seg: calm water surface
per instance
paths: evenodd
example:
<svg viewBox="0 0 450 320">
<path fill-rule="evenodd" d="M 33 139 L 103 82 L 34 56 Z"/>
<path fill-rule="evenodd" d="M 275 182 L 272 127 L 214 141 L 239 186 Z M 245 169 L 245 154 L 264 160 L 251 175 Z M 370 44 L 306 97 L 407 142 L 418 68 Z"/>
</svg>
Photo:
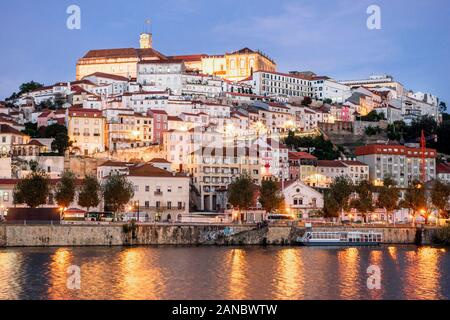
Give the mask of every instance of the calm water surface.
<svg viewBox="0 0 450 320">
<path fill-rule="evenodd" d="M 0 299 L 202 299 L 397 299 L 450 299 L 450 250 L 440 248 L 405 246 L 386 247 L 375 248 L 315 248 L 253 247 L 245 248 L 213 247 L 149 247 L 127 248 L 26 248 L 0 249 Z M 380 290 L 368 290 L 367 285 L 367 269 L 371 264 L 381 267 L 382 277 Z M 68 269 L 73 264 L 81 267 L 81 291 L 67 289 Z"/>
</svg>

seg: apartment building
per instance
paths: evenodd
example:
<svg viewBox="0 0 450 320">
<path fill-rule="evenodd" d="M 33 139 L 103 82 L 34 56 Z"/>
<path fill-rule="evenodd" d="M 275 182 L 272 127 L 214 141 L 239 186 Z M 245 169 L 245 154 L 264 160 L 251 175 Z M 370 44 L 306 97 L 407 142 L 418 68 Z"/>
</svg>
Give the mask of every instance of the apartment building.
<svg viewBox="0 0 450 320">
<path fill-rule="evenodd" d="M 417 148 L 398 145 L 388 145 L 374 144 L 355 148 L 355 153 L 359 161 L 366 163 L 369 167 L 370 180 L 375 184 L 381 184 L 385 177 L 390 177 L 395 180 L 400 187 L 407 187 L 413 180 L 421 180 L 422 174 L 421 168 L 422 166 L 422 157 L 424 157 L 425 163 L 425 168 L 426 182 L 436 179 L 436 150 L 432 149 L 426 149 L 423 155 L 422 148 Z"/>
<path fill-rule="evenodd" d="M 315 77 L 310 81 L 310 85 L 315 99 L 323 101 L 329 99 L 334 103 L 342 103 L 351 96 L 351 90 L 349 86 L 337 82 L 330 78 L 326 77 Z"/>
<path fill-rule="evenodd" d="M 250 175 L 255 183 L 259 183 L 264 169 L 259 160 L 258 150 L 245 147 L 206 147 L 197 149 L 189 155 L 188 164 L 188 171 L 192 178 L 192 183 L 198 192 L 197 210 L 210 211 L 221 211 L 226 209 L 227 201 L 226 195 L 228 186 L 231 182 L 242 174 L 246 173 Z"/>
<path fill-rule="evenodd" d="M 122 103 L 121 107 L 127 109 L 131 109 L 136 112 L 145 113 L 149 110 L 164 110 L 168 109 L 169 99 L 169 95 L 167 91 L 142 91 L 138 92 L 128 93 L 123 94 L 122 99 Z"/>
<path fill-rule="evenodd" d="M 22 145 L 26 144 L 30 141 L 30 137 L 14 128 L 6 124 L 0 124 L 0 156 L 10 156 L 12 153 L 14 145 Z"/>
<path fill-rule="evenodd" d="M 153 117 L 144 114 L 132 112 L 134 113 L 121 113 L 107 122 L 107 146 L 110 151 L 117 150 L 149 146 L 154 143 L 153 130 Z"/>
<path fill-rule="evenodd" d="M 138 208 L 140 213 L 145 221 L 181 221 L 183 215 L 189 214 L 189 177 L 183 174 L 177 173 L 173 173 L 150 164 L 139 164 L 129 168 L 129 172 L 127 178 L 134 186 L 134 196 L 130 203 L 130 212 L 135 214 Z"/>
<path fill-rule="evenodd" d="M 316 157 L 306 152 L 289 152 L 289 179 L 294 180 L 299 180 L 304 181 L 308 178 L 316 174 L 317 174 L 318 160 Z"/>
<path fill-rule="evenodd" d="M 267 96 L 276 96 L 278 95 L 290 97 L 313 97 L 313 90 L 311 86 L 309 78 L 301 75 L 281 73 L 272 71 L 273 72 L 265 71 L 255 71 L 251 78 L 245 80 L 243 81 L 252 84 L 255 89 L 254 92 L 256 95 Z"/>
<path fill-rule="evenodd" d="M 139 221 L 143 221 L 147 222 L 154 221 L 181 221 L 182 216 L 189 212 L 189 177 L 183 174 L 174 173 L 164 169 L 155 164 L 150 163 L 132 164 L 122 162 L 108 161 L 97 167 L 97 177 L 102 180 L 113 174 L 120 174 L 126 176 L 127 180 L 133 184 L 134 188 L 134 196 L 130 202 L 126 209 L 127 214 L 136 219 L 139 212 Z M 165 159 L 157 159 L 160 162 Z"/>
<path fill-rule="evenodd" d="M 450 184 L 450 164 L 446 162 L 445 163 L 441 163 L 436 166 L 437 175 L 437 179 L 445 183 Z"/>
<path fill-rule="evenodd" d="M 181 172 L 187 170 L 187 165 L 190 154 L 200 148 L 211 146 L 219 147 L 223 146 L 225 142 L 222 133 L 216 131 L 215 126 L 210 126 L 202 127 L 198 126 L 187 130 L 173 129 L 163 132 L 163 147 L 166 155 L 166 159 L 172 163 L 172 169 Z"/>
<path fill-rule="evenodd" d="M 86 109 L 71 107 L 68 112 L 68 123 L 67 121 L 69 140 L 73 142 L 72 149 L 75 153 L 86 155 L 92 155 L 96 153 L 105 151 L 106 141 L 106 122 L 101 110 L 95 109 Z"/>
</svg>

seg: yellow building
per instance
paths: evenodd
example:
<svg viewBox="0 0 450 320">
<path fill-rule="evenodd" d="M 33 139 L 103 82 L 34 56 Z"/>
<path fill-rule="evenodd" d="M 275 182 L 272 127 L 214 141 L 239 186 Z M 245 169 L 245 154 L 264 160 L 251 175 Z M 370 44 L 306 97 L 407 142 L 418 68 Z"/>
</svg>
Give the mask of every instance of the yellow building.
<svg viewBox="0 0 450 320">
<path fill-rule="evenodd" d="M 144 61 L 156 61 L 179 60 L 183 61 L 187 70 L 199 72 L 205 74 L 214 75 L 228 80 L 239 81 L 252 76 L 254 71 L 276 71 L 276 63 L 271 59 L 259 51 L 254 51 L 248 48 L 244 48 L 240 50 L 222 55 L 209 55 L 205 54 L 185 55 L 172 56 L 168 57 L 153 49 L 152 33 L 142 33 L 140 36 L 140 49 L 130 48 L 95 50 L 89 51 L 85 56 L 78 60 L 76 67 L 76 79 L 79 80 L 89 75 L 99 72 L 130 78 L 137 78 L 137 63 Z"/>
<path fill-rule="evenodd" d="M 167 57 L 152 48 L 152 35 L 147 33 L 140 34 L 140 49 L 130 48 L 115 49 L 93 50 L 89 51 L 84 57 L 78 60 L 76 67 L 76 79 L 79 80 L 94 73 L 99 72 L 130 78 L 137 78 L 137 62 L 144 61 L 167 60 Z"/>
<path fill-rule="evenodd" d="M 72 141 L 72 151 L 78 154 L 86 156 L 105 151 L 106 137 L 106 119 L 104 118 L 101 110 L 72 107 L 73 108 L 68 109 L 68 132 L 69 140 Z"/>
<path fill-rule="evenodd" d="M 208 74 L 219 76 L 228 80 L 237 81 L 243 80 L 251 76 L 256 71 L 276 71 L 276 64 L 274 61 L 258 51 L 254 51 L 248 48 L 244 48 L 238 51 L 219 56 L 210 56 L 202 58 L 202 72 Z"/>
<path fill-rule="evenodd" d="M 227 80 L 238 81 L 248 78 L 256 71 L 276 71 L 276 64 L 274 61 L 258 51 L 254 51 L 248 48 L 244 48 L 240 50 L 232 53 L 227 53 L 223 55 L 208 55 L 204 54 L 171 56 L 170 59 L 180 60 L 185 63 L 186 69 L 212 75 L 218 76 Z"/>
</svg>

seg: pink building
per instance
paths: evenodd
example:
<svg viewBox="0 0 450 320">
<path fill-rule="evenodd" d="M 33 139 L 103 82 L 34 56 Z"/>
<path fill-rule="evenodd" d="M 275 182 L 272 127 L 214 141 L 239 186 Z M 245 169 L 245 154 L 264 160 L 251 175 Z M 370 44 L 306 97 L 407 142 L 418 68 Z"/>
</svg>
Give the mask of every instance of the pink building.
<svg viewBox="0 0 450 320">
<path fill-rule="evenodd" d="M 39 128 L 48 126 L 49 120 L 51 120 L 54 116 L 54 112 L 52 111 L 44 111 L 38 116 L 37 121 L 37 127 Z"/>
<path fill-rule="evenodd" d="M 148 115 L 152 117 L 153 119 L 153 131 L 154 143 L 162 143 L 163 135 L 162 133 L 168 130 L 168 115 L 165 111 L 161 110 L 150 110 L 152 109 L 148 110 Z"/>
</svg>

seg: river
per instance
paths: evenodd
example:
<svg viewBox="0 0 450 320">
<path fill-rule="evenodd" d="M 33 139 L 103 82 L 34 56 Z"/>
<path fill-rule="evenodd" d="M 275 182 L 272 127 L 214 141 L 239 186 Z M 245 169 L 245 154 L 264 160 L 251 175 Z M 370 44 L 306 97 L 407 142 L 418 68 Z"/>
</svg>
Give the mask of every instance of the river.
<svg viewBox="0 0 450 320">
<path fill-rule="evenodd" d="M 406 246 L 382 246 L 375 248 L 325 248 L 291 247 L 141 247 L 130 248 L 116 247 L 44 248 L 22 248 L 0 249 L 0 299 L 148 299 L 152 300 L 163 299 L 199 300 L 210 299 L 352 299 L 450 299 L 450 250 L 441 248 Z M 368 275 L 367 270 L 372 265 L 380 271 L 380 286 L 370 289 L 367 284 Z"/>
</svg>

